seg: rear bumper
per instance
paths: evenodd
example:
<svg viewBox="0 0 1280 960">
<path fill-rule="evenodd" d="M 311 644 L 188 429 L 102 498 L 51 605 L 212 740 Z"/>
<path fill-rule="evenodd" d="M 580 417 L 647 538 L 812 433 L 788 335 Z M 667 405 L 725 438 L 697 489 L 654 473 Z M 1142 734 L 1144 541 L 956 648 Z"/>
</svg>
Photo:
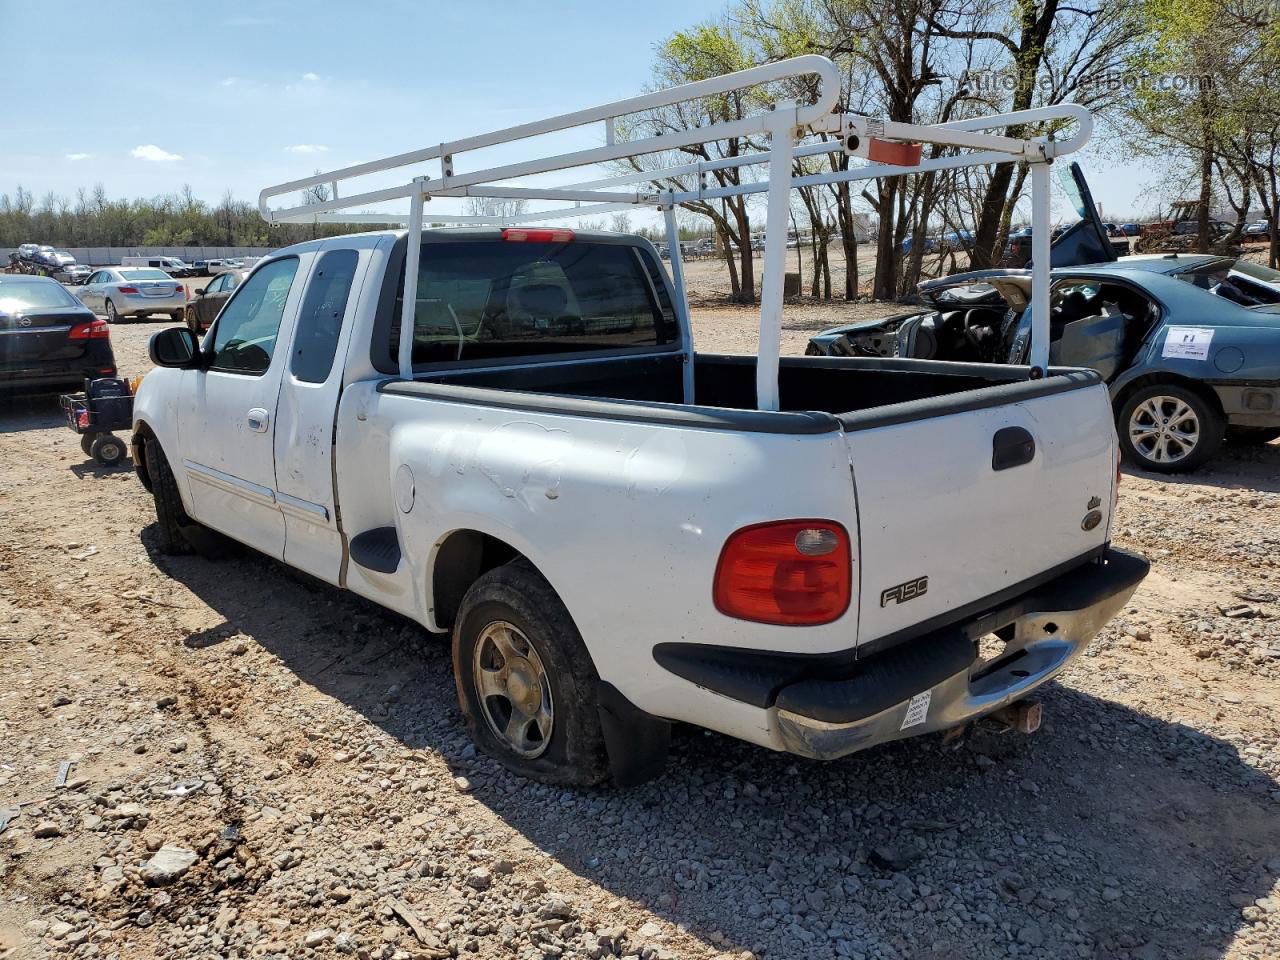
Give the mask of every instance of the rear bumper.
<svg viewBox="0 0 1280 960">
<path fill-rule="evenodd" d="M 688 652 L 689 645 L 670 644 L 656 659 L 666 667 L 715 691 L 769 710 L 782 750 L 816 759 L 831 759 L 893 740 L 954 727 L 994 712 L 1024 697 L 1059 673 L 1124 605 L 1148 571 L 1150 565 L 1140 556 L 1111 548 L 1104 559 L 1087 562 L 992 609 L 902 642 L 883 652 L 855 660 L 851 650 L 843 662 L 826 655 L 796 667 L 798 658 L 744 651 L 723 651 L 700 658 Z M 998 658 L 984 664 L 977 659 L 977 638 L 996 631 L 1007 641 Z M 759 682 L 772 672 L 778 683 Z"/>
<path fill-rule="evenodd" d="M 35 392 L 60 391 L 68 388 L 79 390 L 83 388 L 85 379 L 95 379 L 117 375 L 117 368 L 109 341 L 103 340 L 91 340 L 84 356 L 71 361 L 42 362 L 35 360 L 24 366 L 0 366 L 0 392 Z"/>
<path fill-rule="evenodd" d="M 139 297 L 127 297 L 120 303 L 116 304 L 118 313 L 123 316 L 143 316 L 155 313 L 173 313 L 185 310 L 187 303 L 182 297 Z"/>
<path fill-rule="evenodd" d="M 1231 425 L 1267 428 L 1280 427 L 1280 385 L 1272 381 L 1260 381 L 1252 384 L 1211 384 Z"/>
</svg>

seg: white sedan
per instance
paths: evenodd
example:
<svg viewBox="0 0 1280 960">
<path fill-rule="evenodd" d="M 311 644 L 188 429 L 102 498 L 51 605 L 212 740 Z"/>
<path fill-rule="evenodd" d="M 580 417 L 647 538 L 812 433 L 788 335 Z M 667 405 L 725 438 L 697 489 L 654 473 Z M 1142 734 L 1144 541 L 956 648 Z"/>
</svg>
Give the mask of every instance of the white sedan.
<svg viewBox="0 0 1280 960">
<path fill-rule="evenodd" d="M 110 322 L 126 317 L 144 318 L 152 314 L 163 313 L 180 323 L 185 313 L 187 298 L 185 285 L 159 269 L 139 267 L 112 267 L 98 270 L 73 292 L 87 307 Z"/>
</svg>

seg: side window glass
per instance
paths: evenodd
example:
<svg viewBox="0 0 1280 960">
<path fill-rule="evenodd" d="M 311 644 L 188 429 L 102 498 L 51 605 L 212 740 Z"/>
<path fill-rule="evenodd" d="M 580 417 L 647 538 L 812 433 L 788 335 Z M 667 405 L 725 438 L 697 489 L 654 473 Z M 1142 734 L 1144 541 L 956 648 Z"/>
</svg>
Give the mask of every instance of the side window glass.
<svg viewBox="0 0 1280 960">
<path fill-rule="evenodd" d="M 358 253 L 354 250 L 334 250 L 323 254 L 318 261 L 300 312 L 293 347 L 291 370 L 295 377 L 303 382 L 322 383 L 327 379 L 332 367 L 340 332 L 358 261 Z"/>
<path fill-rule="evenodd" d="M 229 300 L 219 316 L 214 333 L 212 347 L 214 354 L 212 368 L 242 373 L 262 374 L 270 365 L 284 308 L 298 265 L 297 259 L 290 257 L 267 264 Z"/>
<path fill-rule="evenodd" d="M 206 295 L 221 292 L 225 285 L 225 276 L 218 276 L 210 283 L 206 289 Z"/>
</svg>

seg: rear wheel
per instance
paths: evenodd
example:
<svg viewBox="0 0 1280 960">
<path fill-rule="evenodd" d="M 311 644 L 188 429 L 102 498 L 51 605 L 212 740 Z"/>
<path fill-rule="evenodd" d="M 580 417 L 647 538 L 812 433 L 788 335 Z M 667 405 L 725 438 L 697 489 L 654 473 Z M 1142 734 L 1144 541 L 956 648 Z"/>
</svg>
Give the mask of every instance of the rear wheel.
<svg viewBox="0 0 1280 960">
<path fill-rule="evenodd" d="M 1187 388 L 1171 384 L 1156 384 L 1139 389 L 1123 404 L 1117 419 L 1117 430 L 1122 451 L 1130 462 L 1143 469 L 1166 473 L 1186 472 L 1198 467 L 1219 451 L 1223 441 L 1225 425 L 1221 413 L 1201 396 Z"/>
<path fill-rule="evenodd" d="M 170 555 L 190 553 L 190 546 L 183 534 L 183 527 L 192 524 L 182 505 L 175 478 L 166 457 L 159 445 L 154 439 L 149 439 L 144 446 L 147 471 L 151 481 L 157 519 L 159 548 L 162 553 Z"/>
<path fill-rule="evenodd" d="M 113 303 L 110 299 L 106 299 L 105 306 L 106 318 L 108 323 L 115 323 L 119 321 L 120 317 Z"/>
<path fill-rule="evenodd" d="M 92 433 L 85 433 L 80 436 L 80 446 L 83 453 L 87 456 L 91 456 L 92 445 L 98 434 Z"/>
<path fill-rule="evenodd" d="M 97 462 L 104 466 L 116 466 L 126 457 L 127 449 L 122 439 L 110 434 L 100 434 L 90 444 L 90 453 Z"/>
<path fill-rule="evenodd" d="M 452 651 L 460 705 L 474 741 L 480 749 L 520 775 L 550 784 L 592 785 L 605 780 L 609 772 L 597 698 L 598 676 L 571 616 L 548 582 L 521 560 L 483 574 L 466 593 L 454 625 Z"/>
<path fill-rule="evenodd" d="M 1226 430 L 1226 438 L 1228 442 L 1244 445 L 1262 445 L 1270 443 L 1280 437 L 1280 428 L 1247 427 L 1237 426 L 1228 426 Z"/>
</svg>

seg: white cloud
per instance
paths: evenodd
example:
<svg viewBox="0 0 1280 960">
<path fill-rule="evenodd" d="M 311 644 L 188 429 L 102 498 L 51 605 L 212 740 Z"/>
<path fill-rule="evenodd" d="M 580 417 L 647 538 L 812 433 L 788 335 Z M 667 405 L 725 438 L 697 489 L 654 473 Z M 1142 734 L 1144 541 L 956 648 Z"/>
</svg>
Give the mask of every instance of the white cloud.
<svg viewBox="0 0 1280 960">
<path fill-rule="evenodd" d="M 74 153 L 69 153 L 65 155 L 67 160 L 74 161 L 78 161 L 92 158 L 94 154 L 86 152 L 76 152 Z"/>
<path fill-rule="evenodd" d="M 285 148 L 287 151 L 300 154 L 310 154 L 323 153 L 327 152 L 329 148 L 325 145 L 317 144 L 295 144 Z"/>
<path fill-rule="evenodd" d="M 153 162 L 167 162 L 182 160 L 180 155 L 168 152 L 153 144 L 136 146 L 131 152 L 132 157 Z"/>
<path fill-rule="evenodd" d="M 313 72 L 308 72 L 302 75 L 302 80 L 307 81 L 315 82 L 320 80 L 319 75 Z"/>
<path fill-rule="evenodd" d="M 238 77 L 232 76 L 223 79 L 220 83 L 221 86 L 226 87 L 230 87 L 234 85 L 238 82 Z"/>
</svg>

